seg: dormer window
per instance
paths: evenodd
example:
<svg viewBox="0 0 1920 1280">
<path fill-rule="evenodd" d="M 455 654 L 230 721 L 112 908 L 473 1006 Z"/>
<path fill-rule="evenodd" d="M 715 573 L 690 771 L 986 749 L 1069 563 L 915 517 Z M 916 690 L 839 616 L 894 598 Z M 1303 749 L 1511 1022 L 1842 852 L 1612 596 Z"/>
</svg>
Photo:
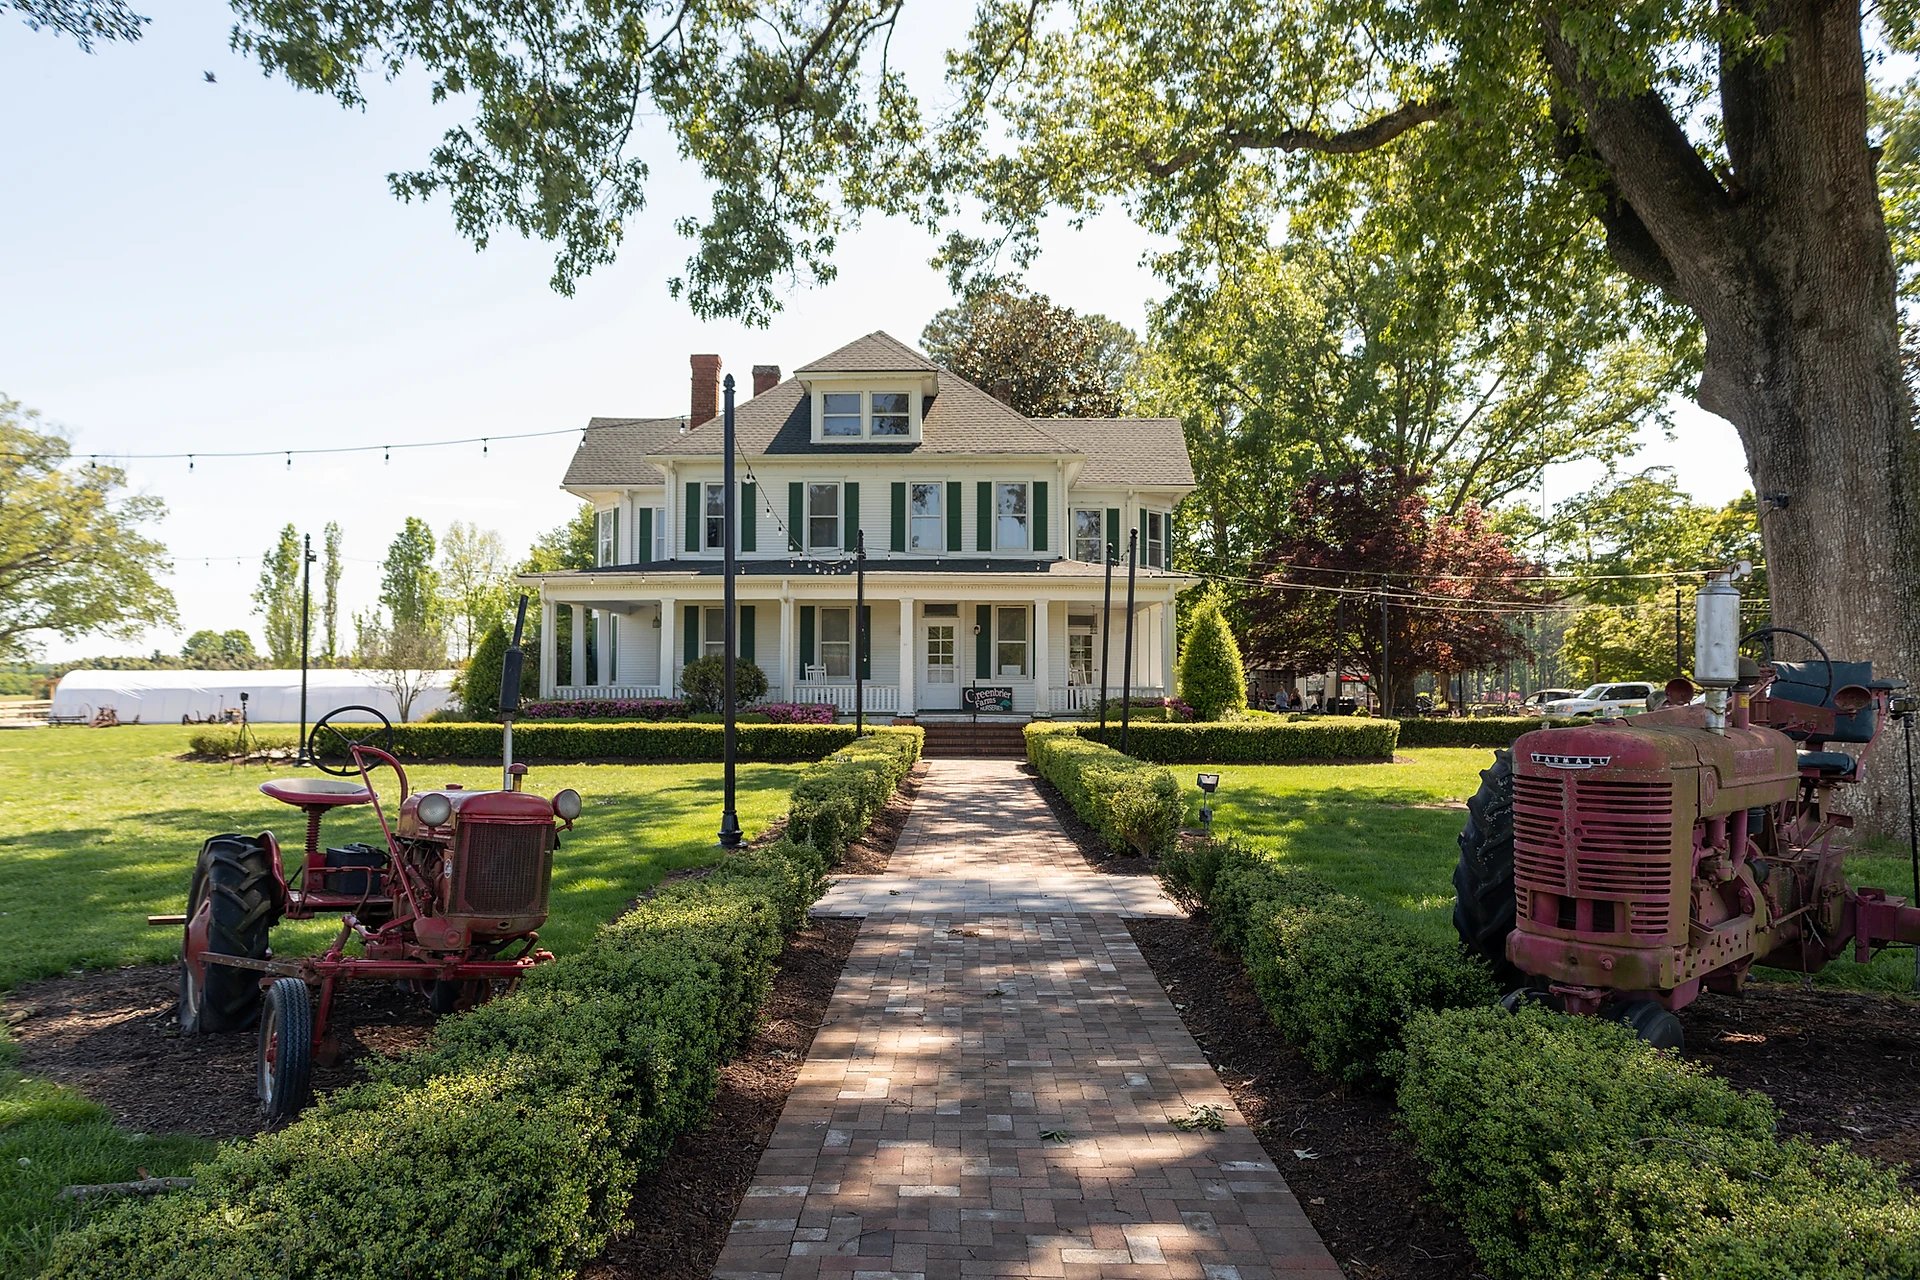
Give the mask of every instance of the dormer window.
<svg viewBox="0 0 1920 1280">
<path fill-rule="evenodd" d="M 823 378 L 813 391 L 814 423 L 813 437 L 816 443 L 891 442 L 910 443 L 919 440 L 921 390 L 899 386 L 855 389 L 846 387 L 845 380 L 834 386 Z"/>
<path fill-rule="evenodd" d="M 904 392 L 873 392 L 871 396 L 872 420 L 872 435 L 876 437 L 907 437 L 910 433 L 909 395 Z"/>
<path fill-rule="evenodd" d="M 830 392 L 823 394 L 822 436 L 839 438 L 859 438 L 863 433 L 863 394 L 858 392 Z"/>
</svg>

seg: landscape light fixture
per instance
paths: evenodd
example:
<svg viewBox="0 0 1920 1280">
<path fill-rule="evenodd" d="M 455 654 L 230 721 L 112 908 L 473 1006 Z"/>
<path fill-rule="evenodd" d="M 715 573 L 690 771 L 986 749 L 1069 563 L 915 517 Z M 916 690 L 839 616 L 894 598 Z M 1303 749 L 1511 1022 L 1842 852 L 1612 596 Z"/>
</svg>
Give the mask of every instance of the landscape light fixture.
<svg viewBox="0 0 1920 1280">
<path fill-rule="evenodd" d="M 1200 810 L 1203 831 L 1210 835 L 1210 827 L 1213 811 L 1210 801 L 1220 782 L 1221 774 L 1201 772 L 1197 776 L 1197 784 L 1203 794 Z"/>
</svg>

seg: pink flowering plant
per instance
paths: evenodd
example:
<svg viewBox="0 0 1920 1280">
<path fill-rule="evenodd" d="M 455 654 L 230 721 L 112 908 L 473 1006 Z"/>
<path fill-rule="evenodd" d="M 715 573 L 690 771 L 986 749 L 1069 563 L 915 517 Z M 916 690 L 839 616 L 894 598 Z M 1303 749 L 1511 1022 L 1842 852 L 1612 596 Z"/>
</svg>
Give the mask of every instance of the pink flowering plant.
<svg viewBox="0 0 1920 1280">
<path fill-rule="evenodd" d="M 561 720 L 591 719 L 596 720 L 626 720 L 659 721 L 684 719 L 688 713 L 688 705 L 681 699 L 579 699 L 532 701 L 524 703 L 519 714 L 528 719 Z"/>
</svg>

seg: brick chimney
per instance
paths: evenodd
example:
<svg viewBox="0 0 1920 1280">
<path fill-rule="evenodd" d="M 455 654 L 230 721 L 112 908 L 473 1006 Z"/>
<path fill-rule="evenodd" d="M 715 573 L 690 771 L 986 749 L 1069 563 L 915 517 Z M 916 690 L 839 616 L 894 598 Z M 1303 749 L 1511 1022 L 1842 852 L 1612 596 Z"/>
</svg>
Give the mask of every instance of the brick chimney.
<svg viewBox="0 0 1920 1280">
<path fill-rule="evenodd" d="M 775 387 L 781 381 L 781 371 L 778 365 L 753 365 L 752 371 L 754 396 L 760 396 Z"/>
<path fill-rule="evenodd" d="M 717 416 L 719 405 L 719 390 L 721 359 L 717 354 L 694 354 L 690 356 L 691 376 L 691 390 L 689 426 L 698 426 Z"/>
</svg>

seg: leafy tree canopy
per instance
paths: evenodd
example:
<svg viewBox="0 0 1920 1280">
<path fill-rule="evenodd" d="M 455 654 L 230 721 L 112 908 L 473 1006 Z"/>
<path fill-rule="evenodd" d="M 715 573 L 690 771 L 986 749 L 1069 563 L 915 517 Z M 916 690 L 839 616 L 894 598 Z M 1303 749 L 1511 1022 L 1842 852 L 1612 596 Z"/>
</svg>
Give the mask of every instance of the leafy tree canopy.
<svg viewBox="0 0 1920 1280">
<path fill-rule="evenodd" d="M 520 573 L 542 573 L 595 567 L 597 551 L 594 506 L 590 503 L 583 503 L 568 521 L 546 532 L 534 543 L 519 569 Z"/>
<path fill-rule="evenodd" d="M 283 527 L 274 546 L 264 555 L 261 574 L 253 595 L 255 611 L 263 616 L 263 628 L 269 659 L 279 668 L 297 665 L 301 648 L 302 562 L 302 541 L 294 525 L 290 523 Z"/>
<path fill-rule="evenodd" d="M 499 533 L 459 521 L 451 522 L 440 550 L 439 578 L 443 595 L 441 609 L 451 626 L 455 651 L 462 660 L 470 657 L 481 636 L 507 612 L 510 593 L 509 577 L 510 567 Z"/>
<path fill-rule="evenodd" d="M 1220 720 L 1229 713 L 1246 709 L 1246 676 L 1240 650 L 1217 599 L 1209 596 L 1198 601 L 1183 642 L 1179 659 L 1179 695 L 1193 707 L 1197 718 L 1206 721 Z"/>
<path fill-rule="evenodd" d="M 259 660 L 249 634 L 243 629 L 231 629 L 224 632 L 202 629 L 191 634 L 182 648 L 181 655 L 183 659 L 195 666 L 217 669 L 224 667 L 246 668 L 258 665 Z"/>
<path fill-rule="evenodd" d="M 441 616 L 440 574 L 435 565 L 436 542 L 430 527 L 419 517 L 409 516 L 389 547 L 382 569 L 380 604 L 386 610 L 392 626 L 399 629 L 439 633 Z"/>
<path fill-rule="evenodd" d="M 1082 316 L 1015 282 L 996 282 L 968 293 L 961 302 L 935 315 L 922 334 L 922 344 L 934 361 L 987 390 L 1004 395 L 1007 403 L 1027 416 L 1116 417 L 1127 412 L 1130 386 L 1139 362 L 1139 340 L 1124 326 L 1101 315 Z"/>
</svg>

